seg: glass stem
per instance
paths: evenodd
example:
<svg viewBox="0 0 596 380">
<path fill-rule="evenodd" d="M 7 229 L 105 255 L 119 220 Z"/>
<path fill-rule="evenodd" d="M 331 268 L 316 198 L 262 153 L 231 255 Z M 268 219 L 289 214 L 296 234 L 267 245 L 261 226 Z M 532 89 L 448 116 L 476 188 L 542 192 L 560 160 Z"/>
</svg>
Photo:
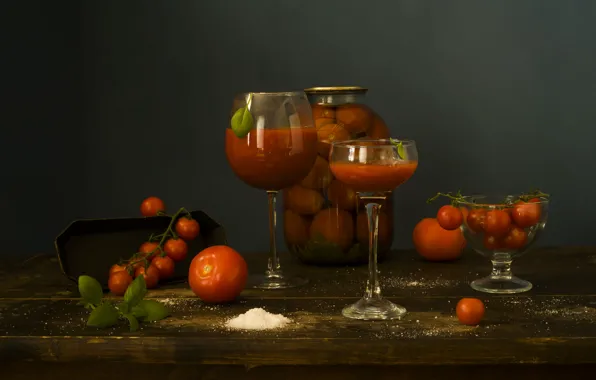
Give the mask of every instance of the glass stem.
<svg viewBox="0 0 596 380">
<path fill-rule="evenodd" d="M 381 205 L 373 202 L 370 202 L 365 205 L 368 219 L 369 233 L 369 277 L 366 289 L 365 298 L 372 299 L 381 299 L 381 290 L 378 277 L 377 258 L 378 232 L 378 222 Z"/>
<path fill-rule="evenodd" d="M 512 261 L 508 254 L 506 258 L 500 258 L 496 260 L 491 260 L 493 266 L 492 271 L 490 276 L 497 278 L 511 278 L 512 276 L 511 267 Z"/>
<path fill-rule="evenodd" d="M 267 191 L 268 200 L 269 218 L 270 249 L 270 256 L 268 260 L 268 268 L 266 272 L 266 277 L 281 277 L 281 269 L 277 253 L 276 238 L 276 203 L 278 191 Z"/>
</svg>

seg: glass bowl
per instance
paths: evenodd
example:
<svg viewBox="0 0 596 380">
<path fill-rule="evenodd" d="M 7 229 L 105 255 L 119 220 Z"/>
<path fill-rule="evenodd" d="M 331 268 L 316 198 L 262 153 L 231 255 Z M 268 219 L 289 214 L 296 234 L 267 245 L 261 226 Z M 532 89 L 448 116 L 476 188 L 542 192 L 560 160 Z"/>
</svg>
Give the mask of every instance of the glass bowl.
<svg viewBox="0 0 596 380">
<path fill-rule="evenodd" d="M 489 276 L 475 280 L 471 283 L 471 287 L 478 291 L 497 294 L 510 294 L 526 292 L 532 288 L 532 284 L 528 281 L 516 277 L 512 274 L 511 267 L 512 261 L 526 252 L 535 243 L 545 227 L 548 215 L 548 198 L 542 196 L 514 195 L 500 196 L 476 195 L 465 197 L 454 202 L 456 207 L 460 208 L 464 217 L 462 227 L 464 236 L 469 246 L 475 251 L 491 260 L 492 264 L 492 270 Z"/>
</svg>

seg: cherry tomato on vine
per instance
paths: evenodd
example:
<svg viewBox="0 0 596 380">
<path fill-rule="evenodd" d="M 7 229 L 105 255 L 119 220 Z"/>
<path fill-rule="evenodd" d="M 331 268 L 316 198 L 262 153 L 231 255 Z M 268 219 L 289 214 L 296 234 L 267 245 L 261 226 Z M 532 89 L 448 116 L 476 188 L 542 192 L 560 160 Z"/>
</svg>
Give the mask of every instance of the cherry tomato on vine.
<svg viewBox="0 0 596 380">
<path fill-rule="evenodd" d="M 226 246 L 221 245 L 206 248 L 193 258 L 189 270 L 188 279 L 190 287 L 195 295 L 196 295 L 203 301 L 209 303 L 223 303 L 232 301 L 237 298 L 245 287 L 248 275 L 248 271 L 246 262 L 238 252 L 231 248 Z"/>
<path fill-rule="evenodd" d="M 502 238 L 492 235 L 485 234 L 483 240 L 483 244 L 486 249 L 491 250 L 499 249 L 504 247 L 504 244 Z"/>
<path fill-rule="evenodd" d="M 527 234 L 524 229 L 517 227 L 513 227 L 508 233 L 503 240 L 504 246 L 509 249 L 519 249 L 523 248 L 526 244 L 527 240 Z"/>
<path fill-rule="evenodd" d="M 170 238 L 172 239 L 168 239 L 164 245 L 164 250 L 169 258 L 170 257 L 173 261 L 178 262 L 183 260 L 186 258 L 188 250 L 188 246 L 186 242 L 182 239 L 176 239 Z"/>
<path fill-rule="evenodd" d="M 146 269 L 144 266 L 138 267 L 135 271 L 135 278 L 142 275 L 145 279 L 147 289 L 151 289 L 156 287 L 158 283 L 159 279 L 159 272 L 158 268 L 153 265 L 149 265 Z"/>
<path fill-rule="evenodd" d="M 109 273 L 110 275 L 117 272 L 121 271 L 125 271 L 127 269 L 126 265 L 114 264 L 110 269 Z"/>
<path fill-rule="evenodd" d="M 502 237 L 508 233 L 511 226 L 511 218 L 507 212 L 503 210 L 496 209 L 494 210 L 490 210 L 486 212 L 484 227 L 484 231 L 488 234 L 498 237 Z"/>
<path fill-rule="evenodd" d="M 165 211 L 165 204 L 160 198 L 152 196 L 145 199 L 142 203 L 140 207 L 141 214 L 146 217 L 156 216 L 159 211 Z"/>
<path fill-rule="evenodd" d="M 155 266 L 159 272 L 159 279 L 164 280 L 169 278 L 173 276 L 175 268 L 175 263 L 170 257 L 166 256 L 164 257 L 155 257 L 152 261 L 151 265 Z"/>
<path fill-rule="evenodd" d="M 132 282 L 132 278 L 127 271 L 117 271 L 119 272 L 112 273 L 109 278 L 108 282 L 108 286 L 111 292 L 115 295 L 120 296 L 124 295 L 128 287 Z"/>
<path fill-rule="evenodd" d="M 150 261 L 153 257 L 158 256 L 162 253 L 162 251 L 159 247 L 159 246 L 158 242 L 144 242 L 139 248 L 139 253 L 141 253 L 140 257 L 138 258 L 146 258 Z"/>
<path fill-rule="evenodd" d="M 456 310 L 456 314 L 458 319 L 462 324 L 474 326 L 479 324 L 483 317 L 485 313 L 485 307 L 482 301 L 476 298 L 463 298 L 457 303 Z"/>
<path fill-rule="evenodd" d="M 445 205 L 440 208 L 437 213 L 437 220 L 441 227 L 447 230 L 454 230 L 460 227 L 463 221 L 463 215 L 460 209 L 450 205 Z"/>
<path fill-rule="evenodd" d="M 468 212 L 468 215 L 466 221 L 469 228 L 470 229 L 475 232 L 481 232 L 484 228 L 486 216 L 486 211 L 483 209 L 473 209 Z"/>
<path fill-rule="evenodd" d="M 525 228 L 530 227 L 536 224 L 540 221 L 541 215 L 540 200 L 537 198 L 532 198 L 529 202 L 525 202 L 521 201 L 516 203 L 513 208 L 511 214 L 514 223 L 521 228 Z"/>
<path fill-rule="evenodd" d="M 175 227 L 175 230 L 179 237 L 187 241 L 193 240 L 199 235 L 200 229 L 199 223 L 194 219 L 190 219 L 186 217 L 182 217 L 177 220 Z"/>
</svg>

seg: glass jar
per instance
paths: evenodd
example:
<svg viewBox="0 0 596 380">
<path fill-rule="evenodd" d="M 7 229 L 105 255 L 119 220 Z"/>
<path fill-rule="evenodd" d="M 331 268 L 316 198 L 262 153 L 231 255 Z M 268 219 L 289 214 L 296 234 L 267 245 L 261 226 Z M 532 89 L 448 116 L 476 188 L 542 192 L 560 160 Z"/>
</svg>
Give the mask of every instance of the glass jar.
<svg viewBox="0 0 596 380">
<path fill-rule="evenodd" d="M 347 186 L 334 178 L 329 168 L 328 157 L 332 141 L 365 138 L 373 139 L 390 138 L 389 130 L 381 117 L 365 104 L 364 100 L 367 89 L 359 87 L 318 87 L 305 90 L 311 104 L 318 137 L 318 156 L 308 175 L 299 183 L 283 191 L 283 221 L 285 242 L 289 251 L 304 263 L 318 265 L 351 265 L 368 263 L 368 223 L 364 203 L 358 200 L 355 192 Z M 391 247 L 393 240 L 393 192 L 382 206 L 379 221 L 378 261 L 385 258 Z"/>
</svg>

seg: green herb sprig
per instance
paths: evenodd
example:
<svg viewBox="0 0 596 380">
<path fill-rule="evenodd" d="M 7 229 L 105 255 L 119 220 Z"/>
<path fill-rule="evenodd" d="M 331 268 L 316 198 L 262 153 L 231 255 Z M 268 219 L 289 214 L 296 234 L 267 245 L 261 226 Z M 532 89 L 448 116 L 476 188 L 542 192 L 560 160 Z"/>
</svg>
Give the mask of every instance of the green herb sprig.
<svg viewBox="0 0 596 380">
<path fill-rule="evenodd" d="M 404 159 L 405 157 L 405 150 L 403 146 L 403 142 L 392 138 L 390 138 L 390 142 L 395 146 L 396 146 L 398 155 L 400 159 Z"/>
<path fill-rule="evenodd" d="M 147 290 L 145 280 L 143 276 L 139 276 L 130 284 L 125 293 L 122 301 L 117 304 L 112 303 L 108 300 L 103 299 L 103 291 L 101 286 L 98 281 L 88 275 L 83 275 L 78 278 L 78 286 L 81 297 L 79 304 L 92 311 L 87 319 L 87 326 L 101 328 L 111 327 L 117 324 L 119 320 L 127 320 L 131 332 L 137 331 L 139 327 L 139 323 L 159 321 L 169 316 L 170 312 L 165 305 L 160 302 L 153 300 L 144 300 Z"/>
<path fill-rule="evenodd" d="M 231 128 L 234 133 L 238 138 L 242 138 L 246 137 L 253 128 L 254 124 L 254 119 L 249 109 L 250 107 L 253 95 L 254 94 L 250 93 L 246 102 L 246 106 L 239 108 L 234 114 L 231 119 Z"/>
</svg>

